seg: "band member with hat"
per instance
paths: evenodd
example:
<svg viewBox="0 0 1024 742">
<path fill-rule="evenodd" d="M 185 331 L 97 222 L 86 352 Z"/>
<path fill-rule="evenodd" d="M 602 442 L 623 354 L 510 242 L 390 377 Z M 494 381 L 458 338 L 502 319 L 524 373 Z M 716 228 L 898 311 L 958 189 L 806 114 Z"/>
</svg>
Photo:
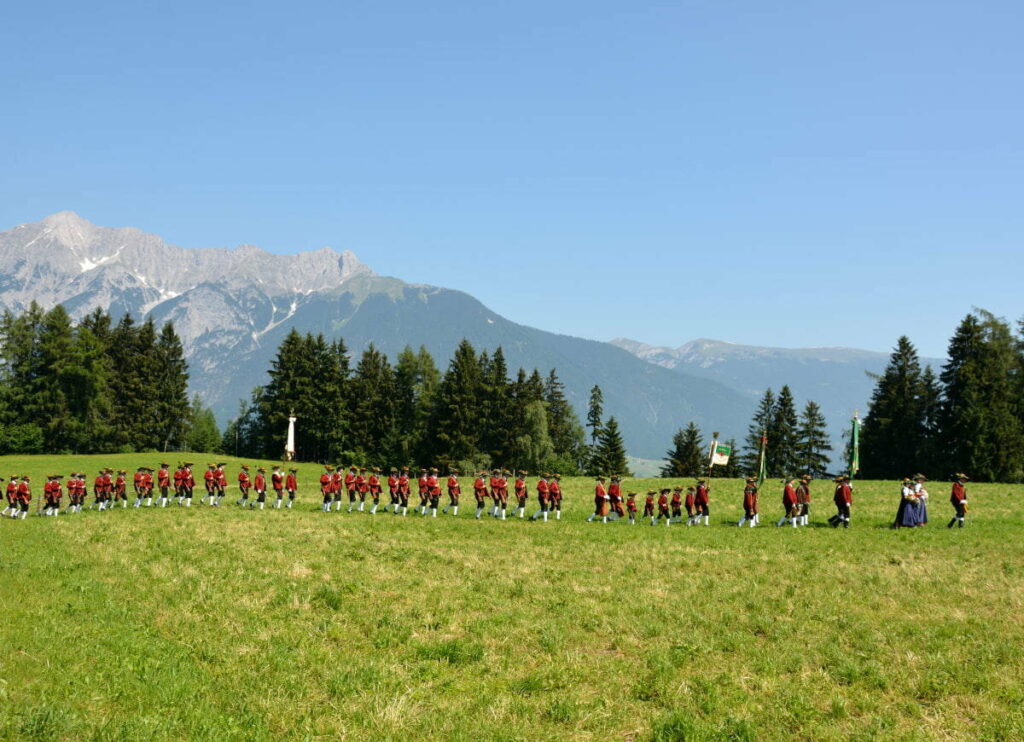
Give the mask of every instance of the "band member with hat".
<svg viewBox="0 0 1024 742">
<path fill-rule="evenodd" d="M 285 480 L 285 488 L 288 494 L 287 508 L 291 509 L 296 498 L 297 490 L 297 468 L 292 467 L 288 469 L 288 473 Z"/>
<path fill-rule="evenodd" d="M 693 525 L 699 518 L 696 508 L 696 487 L 691 485 L 687 487 L 684 501 L 684 505 L 688 515 L 687 526 Z"/>
<path fill-rule="evenodd" d="M 30 484 L 30 477 L 26 475 L 22 475 L 18 484 L 16 496 L 18 507 L 18 512 L 12 517 L 23 519 L 27 517 L 32 496 Z"/>
<path fill-rule="evenodd" d="M 409 473 L 411 469 L 407 466 L 403 466 L 398 481 L 398 491 L 402 513 L 403 517 L 407 516 L 411 491 L 411 486 Z M 397 513 L 397 507 L 395 512 Z"/>
<path fill-rule="evenodd" d="M 517 507 L 516 511 L 520 519 L 525 518 L 525 510 L 528 498 L 528 490 L 525 479 L 529 472 L 522 470 L 518 470 L 514 482 L 514 491 L 517 502 Z"/>
<path fill-rule="evenodd" d="M 782 501 L 784 513 L 781 519 L 777 522 L 777 526 L 781 526 L 788 522 L 794 527 L 798 527 L 798 523 L 800 508 L 798 502 L 796 488 L 797 478 L 788 478 L 782 481 L 784 485 Z"/>
<path fill-rule="evenodd" d="M 427 486 L 431 516 L 436 518 L 441 494 L 441 489 L 438 475 L 439 471 L 436 467 L 432 467 L 427 478 Z"/>
<path fill-rule="evenodd" d="M 698 478 L 695 493 L 695 509 L 697 513 L 694 523 L 699 524 L 701 516 L 703 518 L 703 524 L 708 527 L 710 523 L 709 496 L 709 487 L 705 478 Z"/>
<path fill-rule="evenodd" d="M 667 526 L 671 525 L 670 506 L 669 496 L 670 490 L 666 488 L 660 491 L 657 499 L 658 511 L 656 518 L 652 519 L 652 525 L 656 525 L 657 521 L 664 517 Z"/>
<path fill-rule="evenodd" d="M 398 470 L 393 467 L 390 471 L 388 478 L 388 482 L 390 501 L 389 506 L 393 513 L 397 513 L 400 506 L 400 498 L 398 490 L 399 484 Z"/>
<path fill-rule="evenodd" d="M 447 514 L 450 509 L 453 516 L 457 516 L 461 491 L 458 475 L 460 470 L 452 468 L 447 479 L 446 485 L 449 498 L 449 504 L 443 508 L 443 513 Z"/>
<path fill-rule="evenodd" d="M 549 511 L 553 511 L 557 522 L 560 519 L 562 509 L 563 493 L 561 489 L 560 478 L 560 474 L 554 473 L 551 477 L 548 485 L 549 501 Z"/>
<path fill-rule="evenodd" d="M 651 525 L 655 525 L 655 500 L 657 492 L 653 490 L 649 490 L 646 494 L 645 504 L 643 514 L 644 519 L 649 517 L 651 520 Z"/>
<path fill-rule="evenodd" d="M 250 508 L 254 507 L 258 504 L 260 510 L 264 509 L 266 493 L 266 479 L 265 474 L 267 470 L 263 467 L 258 467 L 253 486 L 256 493 L 256 500 L 250 504 Z"/>
<path fill-rule="evenodd" d="M 370 495 L 373 503 L 369 513 L 374 514 L 378 511 L 380 497 L 382 490 L 379 476 L 381 472 L 380 468 L 374 467 L 371 471 L 366 483 Z"/>
<path fill-rule="evenodd" d="M 182 482 L 185 507 L 191 507 L 195 483 L 194 475 L 192 470 L 193 462 L 184 462 L 184 474 Z"/>
<path fill-rule="evenodd" d="M 547 480 L 550 475 L 545 472 L 539 476 L 536 486 L 539 507 L 530 520 L 535 520 L 542 517 L 545 522 L 548 520 L 548 514 L 550 490 L 550 486 Z"/>
<path fill-rule="evenodd" d="M 242 464 L 237 478 L 240 495 L 239 499 L 236 501 L 236 505 L 244 507 L 247 503 L 251 486 L 250 467 L 246 464 Z"/>
<path fill-rule="evenodd" d="M 757 482 L 755 477 L 747 477 L 745 481 L 745 487 L 743 493 L 743 502 L 744 516 L 739 522 L 737 526 L 742 527 L 745 523 L 749 522 L 751 528 L 757 524 L 758 508 L 757 497 L 758 499 L 758 491 Z"/>
<path fill-rule="evenodd" d="M 637 513 L 636 497 L 637 493 L 633 492 L 627 493 L 626 507 L 630 524 L 633 525 L 636 523 Z"/>
<path fill-rule="evenodd" d="M 272 465 L 271 486 L 275 493 L 276 497 L 274 505 L 274 509 L 281 509 L 283 500 L 284 482 L 284 474 L 279 465 Z"/>
<path fill-rule="evenodd" d="M 840 523 L 845 528 L 849 528 L 850 522 L 850 512 L 852 504 L 852 489 L 849 476 L 845 475 L 840 475 L 834 479 L 836 485 L 834 496 L 834 502 L 837 508 L 837 514 L 830 519 L 832 526 L 837 528 Z"/>
<path fill-rule="evenodd" d="M 621 486 L 621 478 L 616 474 L 611 476 L 611 481 L 608 488 L 609 506 L 609 520 L 615 520 L 625 516 Z"/>
<path fill-rule="evenodd" d="M 206 493 L 200 501 L 201 504 L 206 504 L 213 505 L 215 498 L 215 488 L 216 476 L 215 471 L 216 467 L 214 463 L 208 463 L 207 468 L 203 475 L 204 485 Z"/>
<path fill-rule="evenodd" d="M 607 517 L 610 499 L 605 488 L 605 483 L 606 479 L 602 476 L 597 476 L 595 482 L 596 482 L 594 495 L 595 511 L 586 521 L 591 522 L 598 518 L 602 518 L 602 522 L 607 523 Z"/>
<path fill-rule="evenodd" d="M 328 464 L 324 464 L 324 471 L 320 476 L 319 481 L 322 498 L 322 503 L 321 510 L 324 512 L 330 512 L 333 497 L 332 478 L 334 467 Z"/>
<path fill-rule="evenodd" d="M 672 490 L 670 505 L 671 507 L 671 520 L 682 523 L 682 486 L 675 486 Z"/>
<path fill-rule="evenodd" d="M 809 523 L 809 508 L 811 501 L 811 493 L 810 489 L 811 475 L 805 475 L 800 478 L 799 484 L 796 489 L 797 501 L 800 509 L 799 518 L 799 524 L 806 527 Z"/>
<path fill-rule="evenodd" d="M 212 504 L 215 506 L 220 506 L 224 497 L 226 496 L 227 482 L 226 468 L 227 462 L 218 462 L 214 471 L 215 478 L 214 481 L 214 490 L 216 498 Z"/>
<path fill-rule="evenodd" d="M 966 490 L 966 483 L 969 479 L 968 475 L 961 473 L 954 474 L 950 501 L 954 508 L 955 512 L 954 516 L 949 522 L 947 527 L 951 528 L 955 525 L 960 528 L 964 527 L 966 514 L 968 510 L 968 502 Z"/>
</svg>

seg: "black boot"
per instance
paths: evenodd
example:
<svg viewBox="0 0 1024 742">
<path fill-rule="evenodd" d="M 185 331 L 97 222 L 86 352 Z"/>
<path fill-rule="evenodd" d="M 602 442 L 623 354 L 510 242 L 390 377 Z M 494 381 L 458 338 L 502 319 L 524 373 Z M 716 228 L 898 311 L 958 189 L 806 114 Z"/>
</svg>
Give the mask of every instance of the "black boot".
<svg viewBox="0 0 1024 742">
<path fill-rule="evenodd" d="M 948 523 L 947 528 L 952 528 L 957 521 L 955 517 Z"/>
</svg>

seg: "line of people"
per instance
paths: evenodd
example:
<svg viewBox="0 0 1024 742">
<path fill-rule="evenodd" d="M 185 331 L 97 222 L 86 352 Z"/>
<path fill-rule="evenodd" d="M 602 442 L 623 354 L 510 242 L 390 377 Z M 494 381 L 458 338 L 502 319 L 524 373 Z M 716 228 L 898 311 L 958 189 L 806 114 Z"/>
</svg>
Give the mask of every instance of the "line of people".
<svg viewBox="0 0 1024 742">
<path fill-rule="evenodd" d="M 445 484 L 449 502 L 441 509 L 442 479 L 439 468 L 421 468 L 416 479 L 418 505 L 411 505 L 413 477 L 409 466 L 392 468 L 385 480 L 381 469 L 352 466 L 345 472 L 342 467 L 327 465 L 320 477 L 321 507 L 322 512 L 341 511 L 346 494 L 348 501 L 347 512 L 363 512 L 368 505 L 370 514 L 376 514 L 380 509 L 385 481 L 388 489 L 389 502 L 384 505 L 384 512 L 406 516 L 410 507 L 421 516 L 437 517 L 438 512 L 457 516 L 462 495 L 459 470 L 450 468 Z M 473 483 L 473 493 L 476 507 L 475 518 L 480 519 L 486 511 L 490 516 L 503 520 L 509 517 L 510 503 L 514 503 L 513 516 L 525 520 L 529 496 L 525 470 L 494 469 L 477 473 Z M 543 473 L 539 476 L 536 488 L 538 508 L 529 519 L 548 521 L 550 513 L 560 520 L 563 499 L 560 474 Z M 510 477 L 514 500 L 510 500 Z"/>
</svg>

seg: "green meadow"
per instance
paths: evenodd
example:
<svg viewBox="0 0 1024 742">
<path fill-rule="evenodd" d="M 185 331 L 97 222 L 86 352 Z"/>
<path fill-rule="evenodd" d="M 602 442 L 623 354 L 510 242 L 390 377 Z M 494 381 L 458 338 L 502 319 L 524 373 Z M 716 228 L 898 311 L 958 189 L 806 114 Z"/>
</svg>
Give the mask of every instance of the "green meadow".
<svg viewBox="0 0 1024 742">
<path fill-rule="evenodd" d="M 590 479 L 569 479 L 562 522 L 476 521 L 469 494 L 457 518 L 319 512 L 315 465 L 302 465 L 297 509 L 256 511 L 234 508 L 233 485 L 224 506 L 128 510 L 0 522 L 0 738 L 63 740 L 792 740 L 1024 740 L 1024 486 L 972 484 L 967 528 L 949 530 L 948 483 L 931 482 L 930 525 L 917 530 L 890 530 L 899 490 L 894 482 L 856 482 L 851 530 L 829 529 L 832 483 L 815 482 L 810 528 L 777 528 L 781 484 L 770 480 L 761 492 L 762 526 L 739 529 L 741 481 L 713 482 L 710 527 L 585 523 L 592 506 Z M 32 475 L 35 512 L 46 472 L 127 468 L 159 463 L 159 454 L 105 457 L 9 457 L 0 459 L 0 476 Z M 637 480 L 626 486 L 641 493 L 662 480 Z M 199 473 L 209 457 L 195 454 Z"/>
</svg>

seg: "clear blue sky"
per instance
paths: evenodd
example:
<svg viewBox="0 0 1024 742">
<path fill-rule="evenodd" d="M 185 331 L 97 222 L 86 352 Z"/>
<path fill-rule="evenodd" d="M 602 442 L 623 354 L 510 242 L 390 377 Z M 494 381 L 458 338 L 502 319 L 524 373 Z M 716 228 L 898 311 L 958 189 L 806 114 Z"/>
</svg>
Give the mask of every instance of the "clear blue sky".
<svg viewBox="0 0 1024 742">
<path fill-rule="evenodd" d="M 1017 320 L 1024 312 L 1024 13 L 1021 2 L 905 1 L 817 2 L 437 2 L 221 3 L 21 2 L 5 7 L 0 29 L 0 229 L 68 208 L 101 225 L 141 227 L 185 247 L 255 244 L 282 254 L 327 246 L 352 249 L 377 272 L 469 291 L 514 321 L 600 340 L 620 335 L 670 345 L 700 336 L 771 345 L 847 345 L 886 350 L 904 332 L 928 355 L 942 354 L 957 321 L 974 305 Z"/>
</svg>

